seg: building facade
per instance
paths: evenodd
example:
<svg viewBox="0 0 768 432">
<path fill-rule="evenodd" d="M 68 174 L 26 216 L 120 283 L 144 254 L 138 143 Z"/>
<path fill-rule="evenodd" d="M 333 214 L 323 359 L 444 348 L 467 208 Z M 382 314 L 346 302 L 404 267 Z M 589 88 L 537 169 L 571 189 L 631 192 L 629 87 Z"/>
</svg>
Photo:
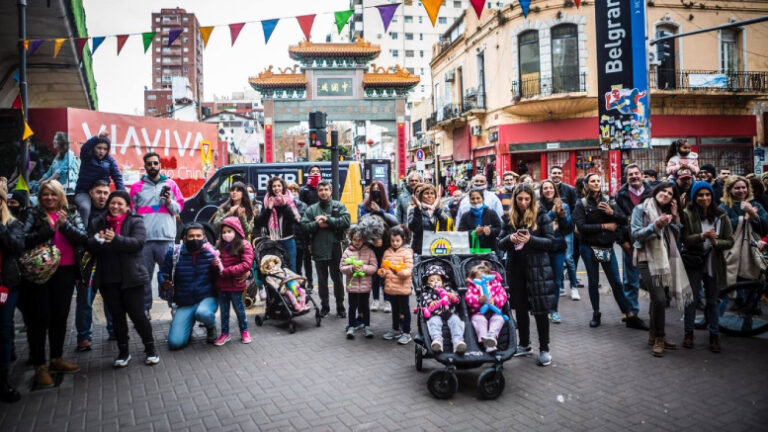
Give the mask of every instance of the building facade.
<svg viewBox="0 0 768 432">
<path fill-rule="evenodd" d="M 490 180 L 497 181 L 504 171 L 528 172 L 537 180 L 545 178 L 549 167 L 560 164 L 569 183 L 589 172 L 607 173 L 607 152 L 599 151 L 597 72 L 594 2 L 584 2 L 579 9 L 571 1 L 538 0 L 526 20 L 517 4 L 484 13 L 479 21 L 474 13 L 465 13 L 462 24 L 455 23 L 435 46 L 431 66 L 434 110 L 420 126 L 443 160 L 441 166 L 448 180 L 460 170 L 485 173 Z M 637 162 L 643 167 L 663 171 L 667 146 L 676 138 L 688 138 L 700 156 L 700 164 L 709 163 L 741 173 L 763 170 L 754 148 L 764 146 L 768 101 L 768 22 L 753 25 L 683 37 L 664 47 L 650 46 L 649 74 L 652 148 L 621 152 L 622 163 Z M 672 33 L 681 33 L 761 16 L 768 14 L 768 3 L 756 1 L 707 2 L 694 6 L 674 0 L 648 1 L 646 26 L 649 39 Z M 461 24 L 467 30 L 459 34 L 452 31 Z"/>
</svg>

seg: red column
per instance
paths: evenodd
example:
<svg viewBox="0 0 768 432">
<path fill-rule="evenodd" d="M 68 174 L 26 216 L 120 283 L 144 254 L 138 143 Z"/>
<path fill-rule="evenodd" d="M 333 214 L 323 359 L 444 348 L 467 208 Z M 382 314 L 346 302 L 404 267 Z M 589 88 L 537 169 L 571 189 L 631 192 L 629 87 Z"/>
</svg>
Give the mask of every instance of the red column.
<svg viewBox="0 0 768 432">
<path fill-rule="evenodd" d="M 263 159 L 262 160 L 266 163 L 273 163 L 274 158 L 273 151 L 273 127 L 270 123 L 264 126 L 265 136 L 265 142 Z"/>
<path fill-rule="evenodd" d="M 572 186 L 575 182 L 577 170 L 576 172 L 576 151 L 569 151 L 569 178 L 564 181 Z"/>
<path fill-rule="evenodd" d="M 406 175 L 407 167 L 407 159 L 406 140 L 405 123 L 401 122 L 397 122 L 397 154 L 398 168 L 397 166 L 398 173 L 398 177 L 402 178 L 402 177 Z"/>
<path fill-rule="evenodd" d="M 547 156 L 546 152 L 542 152 L 540 155 L 540 166 L 541 168 L 540 179 L 534 179 L 537 180 L 542 180 L 548 178 Z"/>
</svg>

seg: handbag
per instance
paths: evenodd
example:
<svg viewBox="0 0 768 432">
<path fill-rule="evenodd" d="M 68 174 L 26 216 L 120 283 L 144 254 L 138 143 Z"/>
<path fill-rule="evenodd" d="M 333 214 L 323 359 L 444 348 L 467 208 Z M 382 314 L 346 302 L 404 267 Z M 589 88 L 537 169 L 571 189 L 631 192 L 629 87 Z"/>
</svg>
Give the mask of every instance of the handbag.
<svg viewBox="0 0 768 432">
<path fill-rule="evenodd" d="M 594 259 L 600 263 L 609 263 L 611 260 L 611 256 L 612 248 L 603 248 L 594 246 L 590 246 L 593 252 Z"/>
<path fill-rule="evenodd" d="M 472 245 L 471 243 L 470 254 L 485 254 L 492 253 L 494 250 L 487 248 L 481 248 L 479 239 L 476 235 L 474 231 L 471 231 Z"/>
<path fill-rule="evenodd" d="M 36 284 L 40 285 L 45 283 L 51 278 L 58 268 L 61 257 L 60 251 L 56 246 L 49 243 L 41 243 L 25 253 L 20 257 L 19 262 L 21 264 L 23 277 Z"/>
</svg>

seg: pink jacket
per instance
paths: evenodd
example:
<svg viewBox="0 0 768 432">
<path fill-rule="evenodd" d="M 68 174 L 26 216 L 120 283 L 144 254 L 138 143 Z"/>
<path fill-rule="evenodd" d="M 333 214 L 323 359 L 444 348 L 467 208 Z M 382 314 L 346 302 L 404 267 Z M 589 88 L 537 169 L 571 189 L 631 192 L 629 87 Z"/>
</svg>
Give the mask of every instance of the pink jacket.
<svg viewBox="0 0 768 432">
<path fill-rule="evenodd" d="M 244 238 L 244 233 L 239 220 L 237 217 L 227 217 L 222 222 L 222 226 L 228 226 L 234 229 L 243 239 L 243 253 L 239 256 L 229 254 L 227 248 L 221 248 L 220 260 L 224 268 L 222 272 L 215 278 L 215 287 L 219 290 L 225 292 L 243 292 L 246 288 L 246 280 L 237 280 L 251 270 L 254 258 L 254 253 L 253 248 L 246 238 Z"/>
<path fill-rule="evenodd" d="M 377 269 L 377 260 L 374 252 L 368 247 L 364 245 L 360 250 L 355 249 L 351 244 L 344 252 L 341 258 L 340 267 L 340 272 L 347 276 L 347 283 L 346 288 L 348 293 L 367 293 L 371 291 L 372 285 L 372 275 L 376 273 Z M 352 277 L 353 273 L 353 265 L 344 263 L 347 258 L 353 258 L 363 262 L 362 269 L 366 276 L 362 277 Z"/>
<path fill-rule="evenodd" d="M 385 252 L 381 261 L 387 260 L 395 264 L 405 264 L 405 268 L 395 274 L 392 270 L 387 270 L 384 277 L 385 281 L 384 290 L 386 294 L 393 295 L 410 295 L 411 291 L 411 279 L 413 264 L 413 250 L 408 247 L 404 246 L 396 250 L 390 247 Z"/>
<path fill-rule="evenodd" d="M 668 162 L 666 170 L 667 174 L 675 176 L 677 172 L 682 165 L 687 165 L 691 170 L 694 176 L 698 174 L 699 170 L 698 161 L 698 154 L 694 152 L 690 152 L 687 156 L 683 157 L 679 156 L 679 154 L 672 157 Z"/>
<path fill-rule="evenodd" d="M 507 303 L 507 294 L 502 282 L 503 280 L 497 271 L 493 271 L 492 274 L 496 277 L 488 285 L 490 296 L 494 301 L 494 305 L 501 309 Z M 476 313 L 484 305 L 480 301 L 480 297 L 483 296 L 483 289 L 468 279 L 467 282 L 467 291 L 465 295 L 465 300 L 471 313 Z"/>
</svg>

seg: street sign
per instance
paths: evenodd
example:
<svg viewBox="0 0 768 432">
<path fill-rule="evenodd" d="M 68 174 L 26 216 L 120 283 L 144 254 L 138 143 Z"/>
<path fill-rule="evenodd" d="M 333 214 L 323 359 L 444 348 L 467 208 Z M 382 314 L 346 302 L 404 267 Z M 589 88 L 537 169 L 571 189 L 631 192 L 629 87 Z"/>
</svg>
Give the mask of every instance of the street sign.
<svg viewBox="0 0 768 432">
<path fill-rule="evenodd" d="M 416 157 L 418 161 L 422 161 L 424 158 L 424 154 L 423 150 L 420 149 L 416 151 Z"/>
</svg>

